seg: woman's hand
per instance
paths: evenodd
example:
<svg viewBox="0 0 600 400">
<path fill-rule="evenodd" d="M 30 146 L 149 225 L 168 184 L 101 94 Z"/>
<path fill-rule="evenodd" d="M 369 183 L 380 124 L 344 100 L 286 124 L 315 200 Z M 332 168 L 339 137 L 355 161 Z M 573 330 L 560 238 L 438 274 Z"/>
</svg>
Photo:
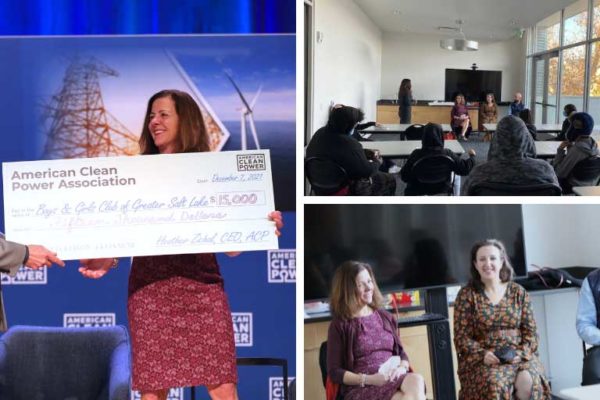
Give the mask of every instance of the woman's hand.
<svg viewBox="0 0 600 400">
<path fill-rule="evenodd" d="M 115 259 L 111 258 L 104 258 L 100 259 L 84 259 L 80 260 L 80 266 L 78 270 L 84 276 L 88 278 L 94 279 L 98 279 L 102 277 L 113 267 L 113 263 Z"/>
<path fill-rule="evenodd" d="M 571 143 L 568 141 L 562 141 L 558 147 L 559 150 L 563 150 L 563 149 L 571 147 Z"/>
<path fill-rule="evenodd" d="M 492 365 L 496 365 L 500 364 L 500 360 L 490 351 L 487 351 L 484 356 L 483 363 L 484 361 L 484 364 L 489 366 Z"/>
<path fill-rule="evenodd" d="M 407 373 L 409 369 L 409 365 L 404 363 L 401 363 L 398 367 L 391 372 L 389 378 L 390 381 L 393 381 L 397 379 L 401 376 Z"/>
<path fill-rule="evenodd" d="M 510 363 L 513 364 L 517 364 L 521 362 L 521 358 L 519 356 L 515 356 L 511 361 Z"/>
<path fill-rule="evenodd" d="M 284 226 L 283 221 L 283 217 L 280 211 L 273 211 L 268 214 L 268 219 L 274 222 L 275 222 L 276 229 L 275 232 L 276 236 L 280 236 L 281 234 L 280 228 L 281 230 Z"/>
<path fill-rule="evenodd" d="M 379 373 L 371 375 L 367 375 L 366 384 L 366 385 L 377 386 L 382 386 L 388 382 L 387 378 L 382 374 Z"/>
</svg>

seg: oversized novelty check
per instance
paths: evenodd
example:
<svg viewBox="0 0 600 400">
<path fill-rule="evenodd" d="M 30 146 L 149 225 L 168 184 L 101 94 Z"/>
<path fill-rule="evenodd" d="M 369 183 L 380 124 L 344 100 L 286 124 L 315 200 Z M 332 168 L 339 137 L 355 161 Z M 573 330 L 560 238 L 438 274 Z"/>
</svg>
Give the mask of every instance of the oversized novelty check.
<svg viewBox="0 0 600 400">
<path fill-rule="evenodd" d="M 6 236 L 8 240 L 29 244 L 40 244 L 57 252 L 59 257 L 67 259 L 232 251 L 276 249 L 278 245 L 274 223 L 267 218 L 268 213 L 274 210 L 274 203 L 269 150 L 246 151 L 173 154 L 3 163 L 3 180 Z"/>
</svg>

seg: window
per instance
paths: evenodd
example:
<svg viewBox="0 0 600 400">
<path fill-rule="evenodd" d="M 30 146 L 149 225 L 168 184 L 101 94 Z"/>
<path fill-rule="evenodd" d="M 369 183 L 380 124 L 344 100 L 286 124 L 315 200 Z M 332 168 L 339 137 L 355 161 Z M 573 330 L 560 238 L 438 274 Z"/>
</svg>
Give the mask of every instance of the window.
<svg viewBox="0 0 600 400">
<path fill-rule="evenodd" d="M 596 38 L 600 37 L 600 0 L 595 0 L 594 2 L 593 13 L 592 34 L 592 38 Z"/>
<path fill-rule="evenodd" d="M 585 45 L 579 46 L 563 50 L 562 73 L 560 105 L 559 109 L 562 110 L 566 104 L 574 104 L 578 110 L 583 110 L 583 104 L 584 83 L 585 63 Z"/>
<path fill-rule="evenodd" d="M 586 40 L 588 21 L 588 0 L 579 0 L 574 3 L 565 9 L 564 16 L 563 45 L 567 45 L 577 43 Z"/>
<path fill-rule="evenodd" d="M 537 24 L 536 25 L 536 36 L 535 51 L 537 52 L 555 48 L 559 46 L 560 18 L 561 13 L 559 12 L 548 17 Z"/>
<path fill-rule="evenodd" d="M 595 121 L 598 121 L 597 125 L 600 121 L 600 42 L 594 42 L 591 49 L 591 64 L 589 86 L 588 113 L 591 114 Z"/>
</svg>

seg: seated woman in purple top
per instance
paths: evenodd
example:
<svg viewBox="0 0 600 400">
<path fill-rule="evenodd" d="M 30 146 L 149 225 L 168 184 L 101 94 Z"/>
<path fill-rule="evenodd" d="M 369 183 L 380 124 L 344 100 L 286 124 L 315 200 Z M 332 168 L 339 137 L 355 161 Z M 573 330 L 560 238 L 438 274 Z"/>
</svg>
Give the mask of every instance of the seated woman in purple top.
<svg viewBox="0 0 600 400">
<path fill-rule="evenodd" d="M 346 261 L 337 268 L 333 279 L 330 305 L 333 319 L 328 332 L 327 365 L 328 375 L 333 382 L 339 384 L 345 400 L 397 400 L 406 399 L 425 400 L 424 380 L 421 375 L 409 372 L 410 363 L 398 336 L 397 322 L 391 314 L 381 308 L 382 296 L 375 281 L 371 267 L 367 264 L 355 261 Z M 379 367 L 393 356 L 398 356 L 401 363 L 385 373 L 379 373 Z"/>
<path fill-rule="evenodd" d="M 454 132 L 459 139 L 467 140 L 467 138 L 470 133 L 470 120 L 467 108 L 465 104 L 465 98 L 462 93 L 458 93 L 455 97 L 455 104 L 451 110 L 451 125 Z"/>
</svg>

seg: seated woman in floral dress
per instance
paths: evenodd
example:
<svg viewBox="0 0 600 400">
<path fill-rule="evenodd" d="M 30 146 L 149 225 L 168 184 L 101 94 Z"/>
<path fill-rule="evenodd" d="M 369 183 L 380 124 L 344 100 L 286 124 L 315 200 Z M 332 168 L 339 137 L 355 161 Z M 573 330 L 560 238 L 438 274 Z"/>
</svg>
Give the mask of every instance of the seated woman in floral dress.
<svg viewBox="0 0 600 400">
<path fill-rule="evenodd" d="M 333 382 L 338 384 L 345 400 L 400 400 L 404 399 L 425 400 L 424 380 L 422 376 L 409 372 L 410 364 L 399 338 L 396 319 L 389 313 L 381 308 L 382 296 L 375 281 L 371 267 L 365 263 L 354 261 L 346 261 L 337 268 L 333 279 L 330 304 L 333 320 L 328 331 L 327 365 L 328 375 Z M 393 356 L 398 356 L 400 360 L 399 364 L 385 374 L 379 372 L 379 367 Z"/>
<path fill-rule="evenodd" d="M 469 284 L 460 290 L 454 304 L 454 340 L 458 361 L 458 374 L 461 386 L 459 400 L 492 400 L 505 399 L 534 400 L 551 399 L 550 388 L 537 353 L 537 330 L 531 305 L 528 295 L 524 288 L 512 281 L 513 272 L 504 246 L 500 241 L 490 239 L 475 244 L 471 251 L 471 272 L 472 278 Z"/>
</svg>

